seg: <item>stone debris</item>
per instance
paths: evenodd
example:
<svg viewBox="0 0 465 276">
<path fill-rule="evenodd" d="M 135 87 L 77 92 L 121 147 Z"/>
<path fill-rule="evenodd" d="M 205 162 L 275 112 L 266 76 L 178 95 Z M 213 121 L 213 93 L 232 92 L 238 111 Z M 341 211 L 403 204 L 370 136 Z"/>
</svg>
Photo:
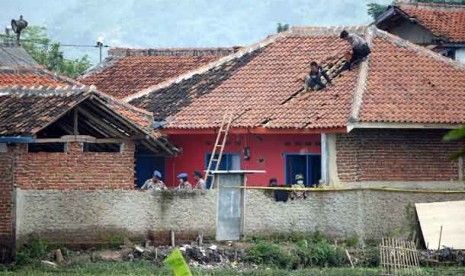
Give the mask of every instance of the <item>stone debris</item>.
<svg viewBox="0 0 465 276">
<path fill-rule="evenodd" d="M 57 249 L 54 254 L 55 260 L 58 264 L 62 264 L 64 261 L 63 255 L 62 254 L 61 249 Z"/>
</svg>

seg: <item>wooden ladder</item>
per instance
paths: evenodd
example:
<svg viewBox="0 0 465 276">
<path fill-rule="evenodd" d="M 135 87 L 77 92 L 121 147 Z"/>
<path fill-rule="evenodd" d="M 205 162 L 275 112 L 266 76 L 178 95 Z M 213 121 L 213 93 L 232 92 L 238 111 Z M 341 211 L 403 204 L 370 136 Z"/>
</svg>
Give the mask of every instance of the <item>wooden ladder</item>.
<svg viewBox="0 0 465 276">
<path fill-rule="evenodd" d="M 208 183 L 208 179 L 211 178 L 211 184 L 209 189 L 213 189 L 215 177 L 212 172 L 217 171 L 219 168 L 223 153 L 230 127 L 233 117 L 233 112 L 226 111 L 223 115 L 221 125 L 216 138 L 215 144 L 212 151 L 205 175 L 205 182 Z M 218 151 L 218 157 L 216 155 Z M 214 170 L 213 169 L 214 166 Z"/>
</svg>

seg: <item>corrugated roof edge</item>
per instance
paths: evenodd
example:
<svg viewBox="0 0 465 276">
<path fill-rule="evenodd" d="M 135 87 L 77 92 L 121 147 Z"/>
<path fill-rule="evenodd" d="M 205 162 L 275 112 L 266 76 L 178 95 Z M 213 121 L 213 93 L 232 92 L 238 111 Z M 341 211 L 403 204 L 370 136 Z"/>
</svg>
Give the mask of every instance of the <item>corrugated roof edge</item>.
<svg viewBox="0 0 465 276">
<path fill-rule="evenodd" d="M 202 74 L 210 70 L 234 59 L 242 57 L 244 55 L 267 46 L 283 38 L 295 35 L 315 36 L 324 35 L 338 35 L 344 29 L 349 31 L 358 32 L 364 30 L 367 26 L 331 26 L 329 27 L 292 27 L 288 30 L 280 33 L 270 35 L 266 38 L 249 46 L 244 47 L 232 54 L 224 57 L 176 77 L 167 80 L 159 84 L 149 87 L 124 98 L 123 99 L 124 101 L 129 102 L 133 100 L 144 96 L 163 88 L 190 78 L 198 74 Z"/>
</svg>

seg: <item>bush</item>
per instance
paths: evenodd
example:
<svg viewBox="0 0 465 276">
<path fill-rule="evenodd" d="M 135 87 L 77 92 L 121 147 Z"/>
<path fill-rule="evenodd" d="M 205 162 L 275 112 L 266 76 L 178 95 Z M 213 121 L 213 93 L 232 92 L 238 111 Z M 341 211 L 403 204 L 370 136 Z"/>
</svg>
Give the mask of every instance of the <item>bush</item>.
<svg viewBox="0 0 465 276">
<path fill-rule="evenodd" d="M 21 265 L 30 264 L 45 258 L 47 257 L 48 250 L 48 246 L 44 241 L 38 240 L 34 240 L 24 245 L 17 251 L 16 256 L 16 264 Z"/>
<path fill-rule="evenodd" d="M 283 250 L 280 246 L 269 242 L 263 241 L 259 241 L 258 243 L 248 249 L 247 261 L 257 264 L 263 264 L 275 266 L 279 268 L 287 269 L 291 268 L 295 268 L 298 261 L 296 256 L 287 251 Z"/>
<path fill-rule="evenodd" d="M 306 243 L 297 243 L 298 248 L 296 252 L 300 259 L 300 263 L 302 267 L 317 266 L 341 266 L 347 264 L 347 259 L 344 250 L 331 244 L 326 240 L 323 239 L 315 243 L 311 243 L 305 246 L 301 245 Z"/>
</svg>

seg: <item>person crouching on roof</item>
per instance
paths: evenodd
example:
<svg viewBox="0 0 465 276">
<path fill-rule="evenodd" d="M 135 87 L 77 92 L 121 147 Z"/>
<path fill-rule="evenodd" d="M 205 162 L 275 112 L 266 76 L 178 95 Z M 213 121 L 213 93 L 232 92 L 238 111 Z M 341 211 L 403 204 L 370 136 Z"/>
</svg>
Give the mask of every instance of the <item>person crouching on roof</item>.
<svg viewBox="0 0 465 276">
<path fill-rule="evenodd" d="M 340 38 L 344 39 L 345 40 L 352 45 L 352 54 L 350 60 L 345 63 L 341 70 L 342 71 L 346 70 L 350 70 L 352 66 L 360 62 L 371 53 L 371 51 L 366 40 L 358 35 L 353 33 L 349 33 L 345 30 L 343 30 L 340 34 Z"/>
<path fill-rule="evenodd" d="M 317 62 L 313 61 L 310 64 L 310 70 L 309 74 L 307 78 L 307 87 L 309 87 L 313 90 L 320 90 L 325 88 L 327 86 L 322 82 L 321 78 L 324 77 L 328 84 L 331 85 L 332 83 L 326 72 L 323 70 L 321 66 L 319 66 Z"/>
<path fill-rule="evenodd" d="M 199 189 L 203 190 L 206 189 L 206 185 L 205 180 L 204 180 L 201 172 L 199 171 L 194 171 L 193 175 L 196 182 L 194 189 Z"/>
<path fill-rule="evenodd" d="M 141 186 L 141 190 L 149 190 L 147 191 L 156 190 L 166 190 L 167 188 L 165 184 L 162 180 L 162 174 L 157 170 L 155 170 L 151 179 L 146 180 L 142 187 Z"/>
<path fill-rule="evenodd" d="M 188 177 L 187 173 L 180 173 L 177 177 L 179 180 L 179 184 L 176 190 L 192 190 L 192 186 L 188 181 Z"/>
</svg>

